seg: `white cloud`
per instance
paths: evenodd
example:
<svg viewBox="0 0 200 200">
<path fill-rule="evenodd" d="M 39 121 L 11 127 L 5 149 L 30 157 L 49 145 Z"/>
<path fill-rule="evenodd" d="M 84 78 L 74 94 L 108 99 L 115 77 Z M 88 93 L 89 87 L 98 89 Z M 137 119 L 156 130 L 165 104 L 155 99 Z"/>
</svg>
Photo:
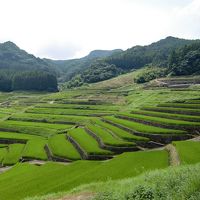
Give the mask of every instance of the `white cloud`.
<svg viewBox="0 0 200 200">
<path fill-rule="evenodd" d="M 66 0 L 0 0 L 0 25 L 1 29 L 0 36 L 0 42 L 10 40 L 14 42 L 22 48 L 29 52 L 41 57 L 47 57 L 61 59 L 65 59 L 71 57 L 78 57 L 83 56 L 93 49 L 108 49 L 121 48 L 125 49 L 137 44 L 147 44 L 165 37 L 171 35 L 182 37 L 188 37 L 192 38 L 200 36 L 199 16 L 200 10 L 199 6 L 200 0 L 192 0 L 174 1 L 170 0 L 162 3 L 157 0 Z"/>
</svg>

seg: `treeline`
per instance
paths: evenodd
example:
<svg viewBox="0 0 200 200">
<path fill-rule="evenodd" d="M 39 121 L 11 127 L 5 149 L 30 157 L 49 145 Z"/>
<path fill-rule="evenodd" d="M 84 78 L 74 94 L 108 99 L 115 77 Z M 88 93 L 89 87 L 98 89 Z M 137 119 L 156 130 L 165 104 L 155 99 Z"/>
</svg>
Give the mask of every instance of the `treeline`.
<svg viewBox="0 0 200 200">
<path fill-rule="evenodd" d="M 115 65 L 106 63 L 104 62 L 97 61 L 94 63 L 87 69 L 82 73 L 77 75 L 70 80 L 72 81 L 67 82 L 66 87 L 69 88 L 78 87 L 86 83 L 93 83 L 109 79 L 118 75 L 123 72 L 122 71 L 122 70 L 116 67 Z"/>
<path fill-rule="evenodd" d="M 98 62 L 92 63 L 88 68 L 84 70 L 74 77 L 66 84 L 68 88 L 77 87 L 82 85 L 86 83 L 94 83 L 100 81 L 106 80 L 119 75 L 120 74 L 129 72 L 133 70 L 139 69 L 145 67 L 147 68 L 135 78 L 135 82 L 142 83 L 147 82 L 153 79 L 165 76 L 172 76 L 199 74 L 200 70 L 200 44 L 199 40 L 187 40 L 170 37 L 159 41 L 148 46 L 136 46 L 125 51 L 116 53 L 112 55 L 102 59 L 98 60 Z M 149 67 L 146 66 L 155 66 L 153 67 Z"/>
<path fill-rule="evenodd" d="M 170 56 L 169 60 L 168 69 L 168 73 L 171 75 L 177 75 L 175 76 L 184 75 L 191 75 L 200 74 L 200 42 L 198 42 L 193 44 L 185 46 L 184 47 L 173 51 Z"/>
<path fill-rule="evenodd" d="M 21 72 L 16 72 L 10 73 L 12 72 L 1 71 L 0 74 L 0 91 L 9 92 L 15 90 L 27 90 L 46 91 L 53 92 L 58 91 L 57 81 L 56 76 L 47 72 L 41 71 L 26 71 L 19 73 Z"/>
</svg>

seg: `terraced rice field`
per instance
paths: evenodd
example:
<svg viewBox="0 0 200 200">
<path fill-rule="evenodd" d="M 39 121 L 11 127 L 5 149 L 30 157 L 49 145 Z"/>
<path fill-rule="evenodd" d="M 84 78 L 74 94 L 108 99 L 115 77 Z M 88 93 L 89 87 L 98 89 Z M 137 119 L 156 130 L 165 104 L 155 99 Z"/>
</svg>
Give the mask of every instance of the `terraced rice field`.
<svg viewBox="0 0 200 200">
<path fill-rule="evenodd" d="M 198 141 L 179 141 L 177 142 L 173 142 L 173 144 L 176 148 L 178 152 L 180 160 L 182 164 L 194 164 L 200 162 L 200 142 Z"/>
<path fill-rule="evenodd" d="M 107 159 L 125 151 L 134 151 L 140 149 L 158 147 L 170 142 L 174 139 L 179 140 L 195 137 L 199 130 L 200 122 L 199 106 L 200 106 L 199 98 L 195 99 L 182 99 L 184 94 L 180 93 L 180 101 L 175 101 L 159 104 L 156 106 L 144 106 L 139 109 L 130 109 L 127 111 L 123 103 L 113 104 L 113 98 L 117 98 L 118 93 L 117 90 L 112 92 L 102 90 L 98 95 L 98 91 L 93 90 L 89 91 L 91 100 L 89 100 L 88 94 L 80 90 L 75 92 L 71 91 L 68 95 L 65 92 L 56 94 L 36 96 L 32 100 L 27 95 L 21 96 L 10 96 L 5 108 L 2 103 L 0 110 L 0 148 L 0 163 L 6 165 L 15 164 L 20 159 L 24 161 L 33 160 L 41 160 L 45 161 L 49 160 L 66 162 L 70 162 L 83 159 Z M 169 95 L 169 90 L 158 92 L 154 98 L 164 95 Z M 145 91 L 143 95 L 150 95 L 146 100 L 150 100 L 151 94 L 155 95 L 155 91 Z M 18 154 L 12 155 L 12 148 L 17 148 Z M 9 163 L 9 156 L 8 151 L 13 158 Z M 98 98 L 103 95 L 105 95 L 103 100 Z M 120 90 L 120 93 L 129 94 Z M 125 97 L 129 101 L 130 96 Z M 11 153 L 7 150 L 11 149 Z"/>
<path fill-rule="evenodd" d="M 46 160 L 48 159 L 47 155 L 45 151 L 45 145 L 47 144 L 47 140 L 43 139 L 40 140 L 36 139 L 31 139 L 33 140 L 29 140 L 26 144 L 22 153 L 23 160 L 24 159 L 29 159 L 27 160 L 35 159 L 42 160 Z"/>
<path fill-rule="evenodd" d="M 184 131 L 171 129 L 167 129 L 153 126 L 149 125 L 142 124 L 137 122 L 133 122 L 128 120 L 121 119 L 111 116 L 105 116 L 104 119 L 111 122 L 115 124 L 118 124 L 122 126 L 127 127 L 134 131 L 149 134 L 185 134 L 186 132 Z"/>
<path fill-rule="evenodd" d="M 51 150 L 54 156 L 59 156 L 57 157 L 65 158 L 71 160 L 78 160 L 82 158 L 76 149 L 72 144 L 72 143 L 68 141 L 66 135 L 64 134 L 58 134 L 60 135 L 55 135 L 49 138 L 48 143 Z"/>
<path fill-rule="evenodd" d="M 133 146 L 136 144 L 134 143 L 128 142 L 121 140 L 123 139 L 115 138 L 117 137 L 106 130 L 97 125 L 94 125 L 90 124 L 92 125 L 87 125 L 87 129 L 90 131 L 98 137 L 99 137 L 102 142 L 106 145 L 110 146 L 127 147 Z"/>
<path fill-rule="evenodd" d="M 10 144 L 8 149 L 3 159 L 3 162 L 2 162 L 4 166 L 8 165 L 12 165 L 17 163 L 20 160 L 22 152 L 24 148 L 24 144 Z"/>
<path fill-rule="evenodd" d="M 109 151 L 101 149 L 99 146 L 98 142 L 91 136 L 82 128 L 78 128 L 69 131 L 68 135 L 73 138 L 84 151 L 89 155 L 112 155 L 113 153 Z"/>
<path fill-rule="evenodd" d="M 136 142 L 145 142 L 149 141 L 149 139 L 144 137 L 134 135 L 124 130 L 110 124 L 102 121 L 103 120 L 95 119 L 94 122 L 96 124 L 102 127 L 102 128 L 106 128 L 106 129 L 114 134 L 118 137 L 124 140 Z"/>
</svg>

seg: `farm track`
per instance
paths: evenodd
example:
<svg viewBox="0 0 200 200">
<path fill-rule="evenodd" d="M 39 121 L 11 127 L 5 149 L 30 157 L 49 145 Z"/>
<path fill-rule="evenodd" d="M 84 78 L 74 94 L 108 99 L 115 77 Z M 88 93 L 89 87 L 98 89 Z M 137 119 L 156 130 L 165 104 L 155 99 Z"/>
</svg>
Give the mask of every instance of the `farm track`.
<svg viewBox="0 0 200 200">
<path fill-rule="evenodd" d="M 179 166 L 180 164 L 179 154 L 178 153 L 174 145 L 170 144 L 168 144 L 165 148 L 169 153 L 169 161 L 171 166 Z"/>
</svg>

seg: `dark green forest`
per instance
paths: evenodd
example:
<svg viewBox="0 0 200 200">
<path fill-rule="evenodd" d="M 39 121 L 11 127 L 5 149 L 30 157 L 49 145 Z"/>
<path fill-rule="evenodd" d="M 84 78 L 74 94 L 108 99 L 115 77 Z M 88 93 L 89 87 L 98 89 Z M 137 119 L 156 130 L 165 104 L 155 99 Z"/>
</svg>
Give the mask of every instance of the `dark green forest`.
<svg viewBox="0 0 200 200">
<path fill-rule="evenodd" d="M 45 72 L 41 71 L 28 71 L 26 72 L 20 72 L 22 73 L 16 72 L 11 74 L 12 73 L 1 73 L 0 78 L 0 91 L 4 91 L 7 92 L 15 90 L 23 90 L 42 91 L 46 91 L 53 92 L 58 91 L 57 84 L 57 80 L 55 75 Z M 9 74 L 10 75 L 7 75 L 5 74 Z"/>
</svg>

